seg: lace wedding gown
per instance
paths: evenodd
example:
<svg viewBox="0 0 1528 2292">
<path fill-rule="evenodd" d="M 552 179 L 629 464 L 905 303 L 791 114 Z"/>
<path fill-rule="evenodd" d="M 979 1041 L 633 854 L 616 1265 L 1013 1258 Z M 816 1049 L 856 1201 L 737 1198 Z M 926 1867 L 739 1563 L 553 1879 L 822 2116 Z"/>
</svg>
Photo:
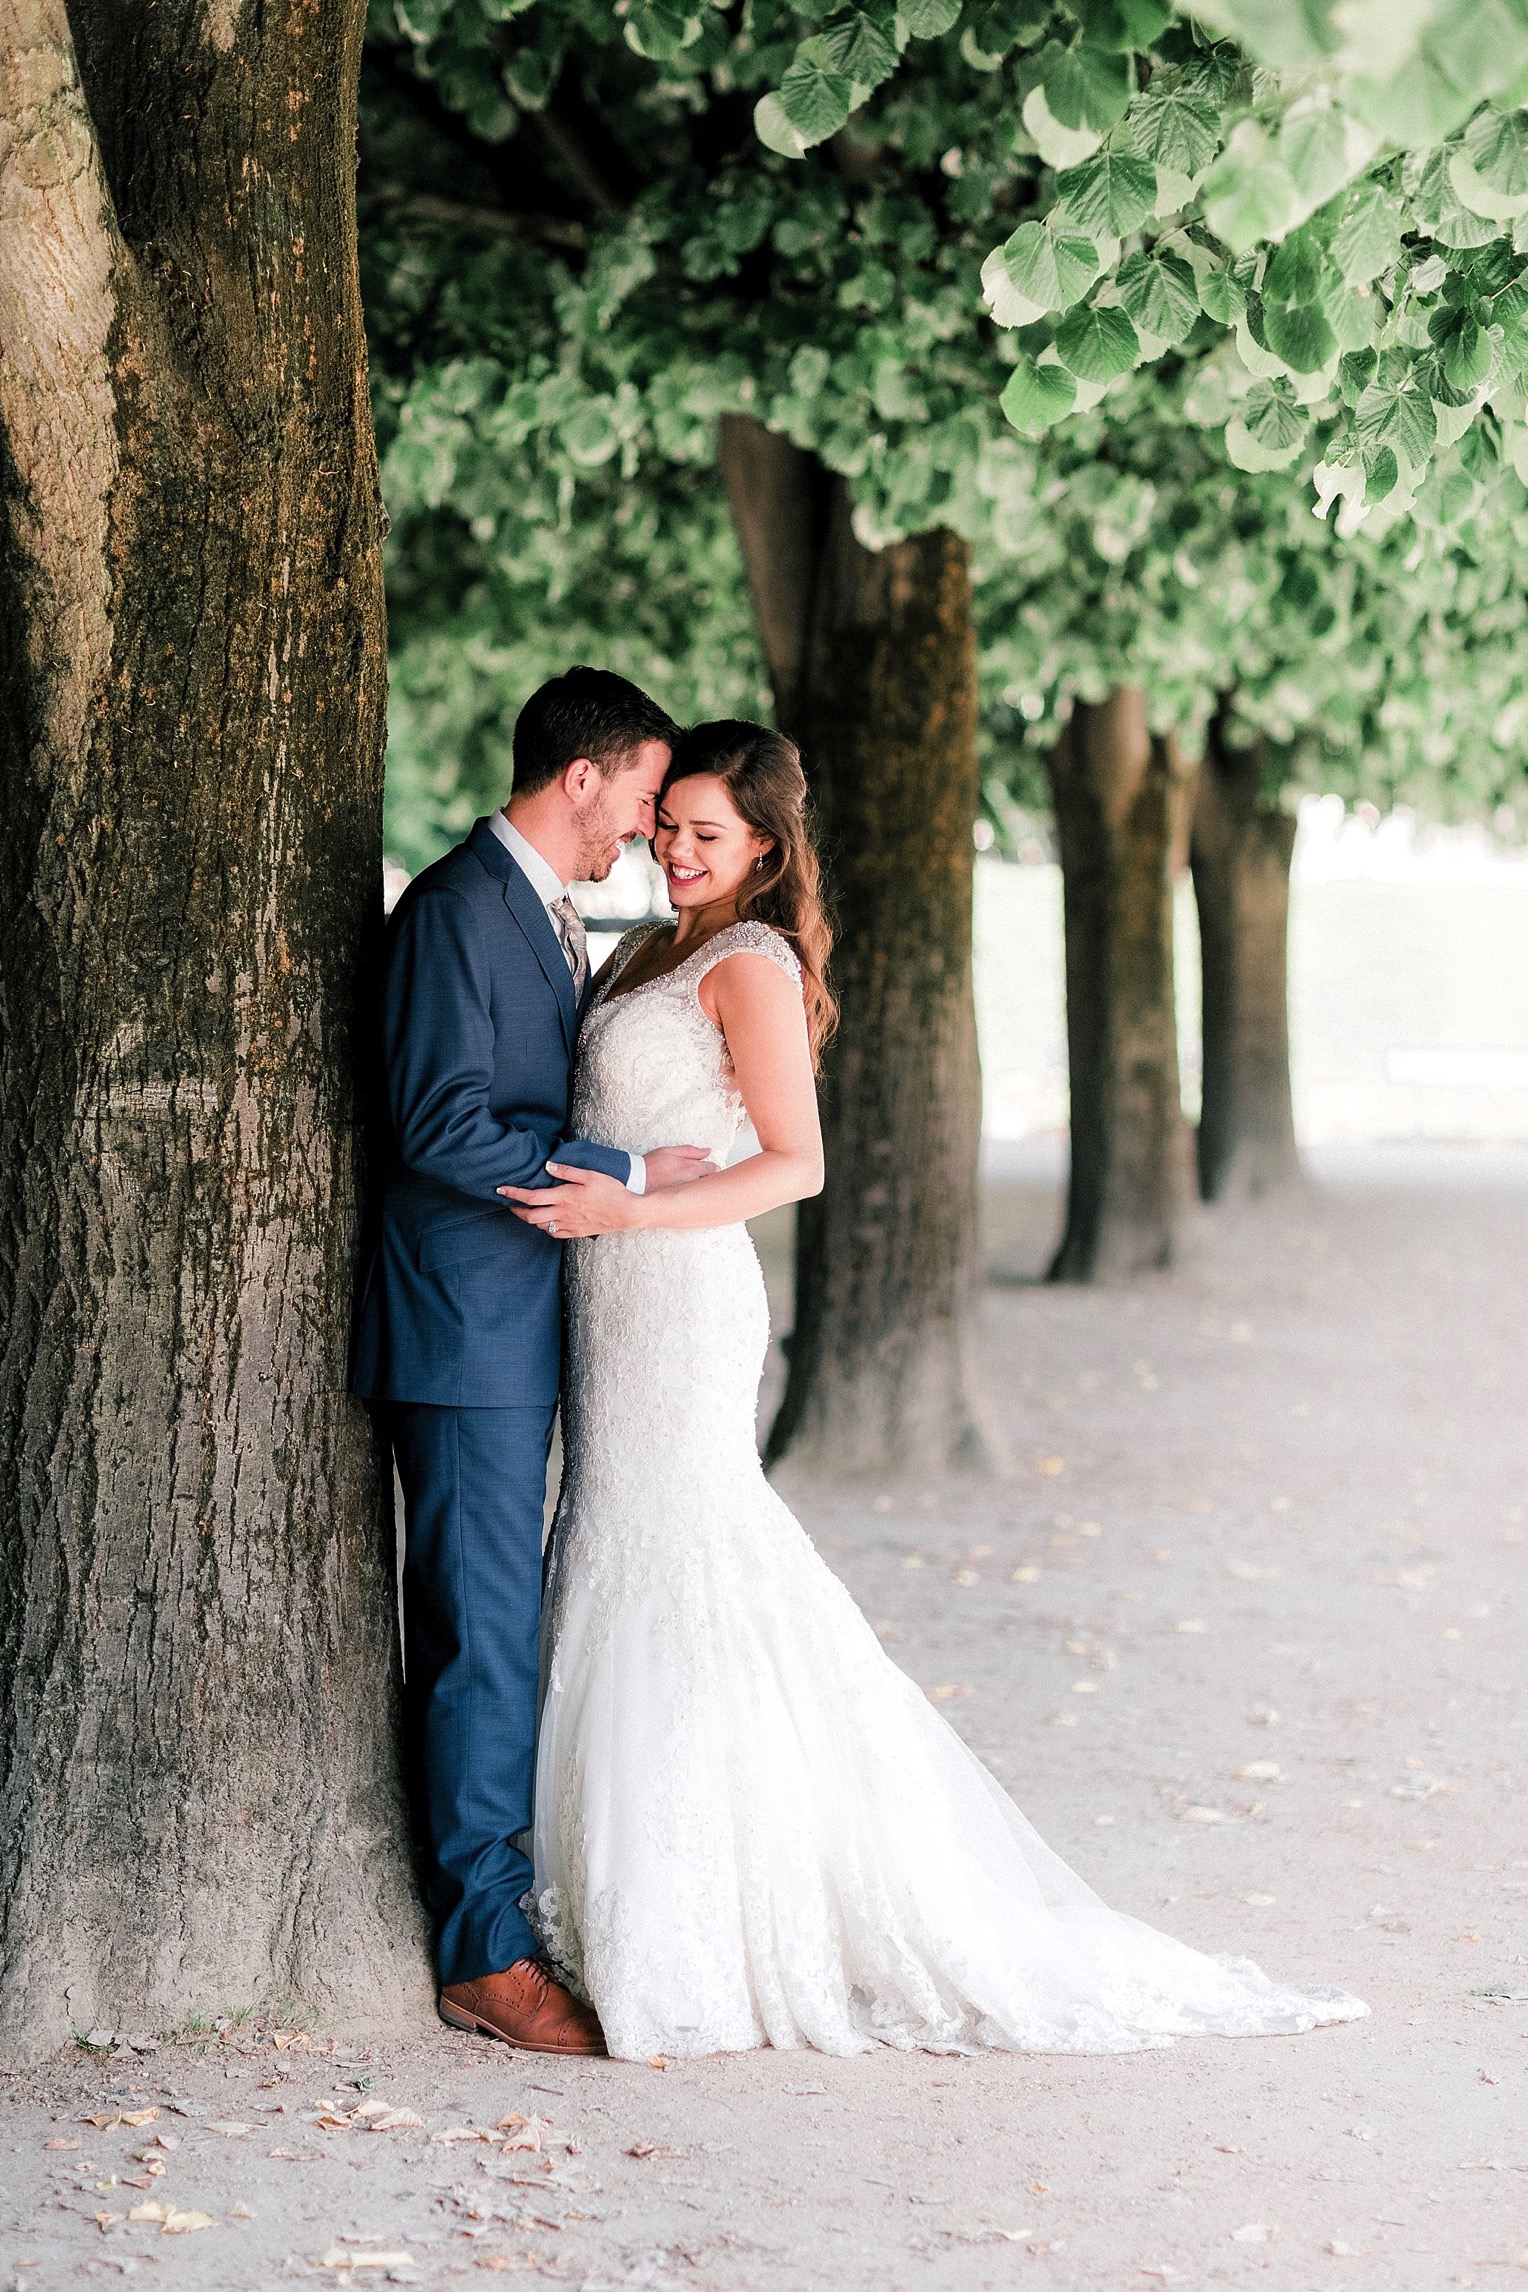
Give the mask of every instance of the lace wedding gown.
<svg viewBox="0 0 1528 2292">
<path fill-rule="evenodd" d="M 761 1471 L 755 1448 L 756 1395 L 769 1332 L 761 1271 L 745 1227 L 620 1233 L 567 1245 L 569 1344 L 563 1397 L 564 1475 L 548 1586 L 534 1842 L 537 1921 L 548 1951 L 599 2011 L 611 2054 L 634 2059 L 806 2045 L 843 2055 L 881 2044 L 942 2050 L 1119 2051 L 1166 2044 L 1182 2034 L 1287 2034 L 1367 2012 L 1351 1995 L 1278 1987 L 1245 1959 L 1211 1959 L 1108 1907 L 1053 1853 L 914 1683 L 898 1670 Z M 575 1085 L 574 1134 L 608 1144 L 704 1143 L 724 1160 L 743 1118 L 722 1042 L 696 995 L 711 967 L 741 950 L 769 957 L 800 978 L 793 951 L 763 924 L 741 923 L 719 934 L 673 972 L 611 1001 L 608 988 L 652 926 L 624 938 L 584 1023 Z"/>
</svg>

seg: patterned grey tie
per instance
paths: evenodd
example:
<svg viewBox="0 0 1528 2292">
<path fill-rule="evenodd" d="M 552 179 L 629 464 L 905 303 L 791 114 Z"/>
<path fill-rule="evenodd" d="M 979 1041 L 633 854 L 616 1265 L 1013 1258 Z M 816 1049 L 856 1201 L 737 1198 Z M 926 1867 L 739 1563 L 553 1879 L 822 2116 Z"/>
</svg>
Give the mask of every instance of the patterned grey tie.
<svg viewBox="0 0 1528 2292">
<path fill-rule="evenodd" d="M 585 927 L 570 897 L 564 894 L 549 905 L 549 911 L 556 919 L 565 954 L 570 964 L 576 1001 L 581 1001 L 588 980 L 589 968 Z"/>
</svg>

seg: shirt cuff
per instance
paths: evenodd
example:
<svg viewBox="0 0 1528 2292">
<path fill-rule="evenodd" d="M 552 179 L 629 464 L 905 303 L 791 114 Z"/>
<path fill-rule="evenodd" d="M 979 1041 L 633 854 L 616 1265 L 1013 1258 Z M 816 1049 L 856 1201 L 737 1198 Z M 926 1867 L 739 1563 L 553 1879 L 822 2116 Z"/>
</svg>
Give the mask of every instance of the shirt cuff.
<svg viewBox="0 0 1528 2292">
<path fill-rule="evenodd" d="M 647 1189 L 646 1168 L 645 1156 L 635 1153 L 629 1153 L 630 1170 L 626 1184 L 626 1190 L 635 1195 L 644 1195 Z"/>
</svg>

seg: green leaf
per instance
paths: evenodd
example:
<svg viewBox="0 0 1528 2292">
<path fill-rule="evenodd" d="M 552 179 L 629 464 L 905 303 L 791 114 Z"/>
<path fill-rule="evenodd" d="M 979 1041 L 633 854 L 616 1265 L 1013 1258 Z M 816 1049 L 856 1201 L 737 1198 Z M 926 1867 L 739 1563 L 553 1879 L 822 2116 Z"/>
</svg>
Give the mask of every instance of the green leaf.
<svg viewBox="0 0 1528 2292">
<path fill-rule="evenodd" d="M 828 25 L 821 37 L 827 60 L 835 71 L 842 74 L 855 86 L 870 89 L 880 84 L 897 69 L 896 47 L 868 13 L 857 11 L 846 18 L 841 18 Z"/>
<path fill-rule="evenodd" d="M 1308 229 L 1293 233 L 1274 253 L 1265 274 L 1261 291 L 1264 302 L 1286 305 L 1314 304 L 1320 297 L 1324 267 L 1324 252 L 1320 240 Z"/>
<path fill-rule="evenodd" d="M 754 109 L 753 122 L 756 135 L 765 147 L 791 159 L 803 158 L 809 142 L 792 124 L 778 96 L 771 92 L 758 101 Z"/>
<path fill-rule="evenodd" d="M 1120 268 L 1117 280 L 1122 305 L 1140 331 L 1174 345 L 1183 340 L 1191 331 L 1199 316 L 1200 302 L 1192 268 L 1179 257 L 1160 248 L 1150 253 L 1134 252 Z"/>
<path fill-rule="evenodd" d="M 1147 49 L 1172 20 L 1172 9 L 1156 0 L 1069 0 L 1073 11 L 1082 23 L 1090 41 L 1101 48 L 1117 52 L 1141 51 Z"/>
<path fill-rule="evenodd" d="M 1084 382 L 1106 383 L 1132 368 L 1141 349 L 1134 326 L 1123 308 L 1093 306 L 1072 311 L 1057 331 L 1055 345 L 1059 357 L 1071 373 Z"/>
<path fill-rule="evenodd" d="M 1133 74 L 1129 57 L 1110 55 L 1085 44 L 1067 49 L 1052 41 L 1040 52 L 1040 77 L 1049 110 L 1058 123 L 1070 129 L 1086 128 L 1102 134 L 1124 115 L 1133 91 Z"/>
<path fill-rule="evenodd" d="M 1362 458 L 1366 476 L 1364 503 L 1371 506 L 1387 498 L 1394 489 L 1399 477 L 1399 468 L 1395 452 L 1387 446 L 1374 450 L 1366 450 Z"/>
<path fill-rule="evenodd" d="M 784 75 L 777 94 L 787 120 L 809 146 L 826 140 L 844 125 L 852 110 L 853 90 L 849 78 L 831 68 L 825 41 L 814 39 L 801 43 L 794 61 Z"/>
<path fill-rule="evenodd" d="M 1070 220 L 1083 230 L 1119 239 L 1134 229 L 1153 211 L 1157 189 L 1156 170 L 1151 164 L 1126 153 L 1107 150 L 1078 167 L 1063 171 L 1057 176 L 1056 190 Z"/>
<path fill-rule="evenodd" d="M 1241 274 L 1242 266 L 1216 259 L 1207 248 L 1194 244 L 1190 250 L 1201 309 L 1222 325 L 1233 325 L 1244 316 L 1247 306 L 1247 281 Z"/>
<path fill-rule="evenodd" d="M 1338 344 L 1325 314 L 1318 304 L 1286 305 L 1268 302 L 1264 307 L 1263 322 L 1267 348 L 1296 373 L 1314 373 L 1320 371 L 1336 355 Z"/>
<path fill-rule="evenodd" d="M 1280 450 L 1303 443 L 1308 427 L 1308 415 L 1293 397 L 1286 383 L 1275 381 L 1255 384 L 1242 403 L 1241 414 L 1245 425 L 1262 446 L 1271 450 Z"/>
<path fill-rule="evenodd" d="M 1018 294 L 1041 311 L 1065 311 L 1078 301 L 1099 274 L 1099 250 L 1090 238 L 1055 228 L 1049 219 L 1045 224 L 1026 222 L 1010 237 L 1003 250 L 1005 267 Z"/>
<path fill-rule="evenodd" d="M 1205 217 L 1212 231 L 1238 254 L 1262 239 L 1278 239 L 1290 225 L 1299 209 L 1298 191 L 1287 170 L 1274 154 L 1266 135 L 1254 120 L 1244 120 L 1238 125 L 1227 148 L 1210 171 L 1203 187 Z"/>
<path fill-rule="evenodd" d="M 1354 413 L 1354 432 L 1361 444 L 1392 447 L 1415 471 L 1424 469 L 1431 455 L 1437 435 L 1437 422 L 1432 403 L 1424 392 L 1376 380 L 1364 389 Z"/>
<path fill-rule="evenodd" d="M 1425 54 L 1416 54 L 1385 82 L 1360 78 L 1348 83 L 1347 99 L 1356 116 L 1386 142 L 1404 149 L 1417 149 L 1441 143 L 1457 129 L 1474 108 L 1475 98 L 1460 92 L 1454 81 Z"/>
<path fill-rule="evenodd" d="M 927 39 L 940 36 L 952 28 L 960 17 L 962 0 L 899 0 L 898 15 L 912 38 Z"/>
<path fill-rule="evenodd" d="M 1528 66 L 1528 27 L 1519 8 L 1498 0 L 1453 0 L 1453 4 L 1437 10 L 1424 38 L 1424 52 L 1471 105 L 1484 98 L 1505 92 Z"/>
<path fill-rule="evenodd" d="M 625 35 L 628 45 L 645 59 L 662 63 L 672 60 L 696 34 L 690 11 L 675 0 L 637 0 L 626 20 Z"/>
<path fill-rule="evenodd" d="M 1491 365 L 1493 346 L 1489 335 L 1468 309 L 1445 309 L 1433 314 L 1428 323 L 1429 336 L 1438 348 L 1443 375 L 1454 390 L 1468 395 L 1485 379 Z"/>
<path fill-rule="evenodd" d="M 565 449 L 573 461 L 583 467 L 596 467 L 610 459 L 619 448 L 621 441 L 619 429 L 608 406 L 597 400 L 582 407 L 561 425 L 560 435 Z"/>
<path fill-rule="evenodd" d="M 1449 169 L 1450 152 L 1445 147 L 1430 155 L 1412 198 L 1416 222 L 1444 247 L 1466 250 L 1486 244 L 1499 235 L 1499 226 L 1493 221 L 1470 212 L 1459 199 Z"/>
<path fill-rule="evenodd" d="M 1049 363 L 1040 367 L 1028 355 L 1022 357 L 1011 375 L 999 402 L 1008 421 L 1023 433 L 1035 436 L 1069 414 L 1076 399 L 1076 381 L 1061 366 Z"/>
<path fill-rule="evenodd" d="M 1528 193 L 1528 118 L 1521 110 L 1508 115 L 1489 107 L 1472 120 L 1464 135 L 1464 149 L 1474 169 L 1491 188 L 1515 199 Z"/>
<path fill-rule="evenodd" d="M 1256 384 L 1241 403 L 1226 432 L 1227 451 L 1234 465 L 1252 472 L 1286 468 L 1298 458 L 1306 443 L 1309 425 L 1307 411 L 1296 402 L 1285 382 L 1265 381 Z"/>
<path fill-rule="evenodd" d="M 1403 217 L 1400 203 L 1381 183 L 1370 180 L 1359 185 L 1349 194 L 1330 242 L 1330 257 L 1348 284 L 1354 287 L 1368 283 L 1393 264 L 1399 255 Z"/>
<path fill-rule="evenodd" d="M 1293 114 L 1284 119 L 1278 136 L 1278 152 L 1308 211 L 1326 204 L 1373 154 L 1376 139 L 1337 107 L 1329 106 Z"/>
<path fill-rule="evenodd" d="M 1491 306 L 1492 325 L 1500 326 L 1503 363 L 1509 373 L 1520 378 L 1528 369 L 1528 280 L 1511 284 L 1496 296 Z"/>
<path fill-rule="evenodd" d="M 1132 103 L 1128 115 L 1129 131 L 1142 154 L 1157 164 L 1193 179 L 1198 177 L 1214 158 L 1220 143 L 1218 114 L 1207 103 L 1170 85 L 1162 86 L 1156 80 Z"/>
</svg>

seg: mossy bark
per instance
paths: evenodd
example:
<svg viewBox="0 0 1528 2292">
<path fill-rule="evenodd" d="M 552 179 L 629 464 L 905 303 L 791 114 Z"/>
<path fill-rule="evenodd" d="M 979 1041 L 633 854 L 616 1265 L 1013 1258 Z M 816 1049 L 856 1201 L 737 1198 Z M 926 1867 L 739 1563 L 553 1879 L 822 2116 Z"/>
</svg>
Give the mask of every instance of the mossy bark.
<svg viewBox="0 0 1528 2292">
<path fill-rule="evenodd" d="M 1064 889 L 1066 998 L 1071 1110 L 1071 1158 L 1065 1229 L 1048 1274 L 1053 1281 L 1121 1277 L 1172 1262 L 1177 1218 L 1186 1189 L 1186 1142 L 1181 1107 L 1174 992 L 1172 887 L 1175 855 L 1184 849 L 1194 773 L 1173 740 L 1148 733 L 1143 694 L 1122 687 L 1098 705 L 1077 705 L 1049 760 Z"/>
<path fill-rule="evenodd" d="M 981 1101 L 972 980 L 973 827 L 978 805 L 974 636 L 966 545 L 939 529 L 873 553 L 855 538 L 847 486 L 757 423 L 736 417 L 723 425 L 722 458 L 783 727 L 803 745 L 836 926 L 832 977 L 843 1017 L 821 1089 L 827 1175 L 823 1193 L 798 1211 L 796 1310 L 787 1388 L 768 1448 L 817 1474 L 859 1476 L 990 1461 L 995 1446 L 980 1399 L 974 1332 L 978 1304 L 977 1183 Z"/>
<path fill-rule="evenodd" d="M 1200 934 L 1203 992 L 1203 1104 L 1197 1142 L 1199 1189 L 1206 1202 L 1236 1196 L 1255 1198 L 1302 1182 L 1294 1129 L 1289 1050 L 1287 963 L 1290 871 L 1297 822 L 1263 796 L 1264 743 L 1233 749 L 1218 718 L 1211 728 L 1194 809 L 1191 858 Z"/>
<path fill-rule="evenodd" d="M 378 916 L 385 650 L 377 495 L 355 259 L 352 159 L 363 0 L 264 9 L 242 0 L 0 0 L 0 600 L 13 641 L 1 660 L 0 1031 L 0 1664 L 0 2052 L 33 2058 L 84 2027 L 161 2028 L 200 2012 L 254 2004 L 348 2021 L 394 2017 L 428 1994 L 390 1724 L 397 1680 L 388 1503 L 369 1423 L 344 1392 L 357 1221 L 356 978 Z"/>
</svg>

